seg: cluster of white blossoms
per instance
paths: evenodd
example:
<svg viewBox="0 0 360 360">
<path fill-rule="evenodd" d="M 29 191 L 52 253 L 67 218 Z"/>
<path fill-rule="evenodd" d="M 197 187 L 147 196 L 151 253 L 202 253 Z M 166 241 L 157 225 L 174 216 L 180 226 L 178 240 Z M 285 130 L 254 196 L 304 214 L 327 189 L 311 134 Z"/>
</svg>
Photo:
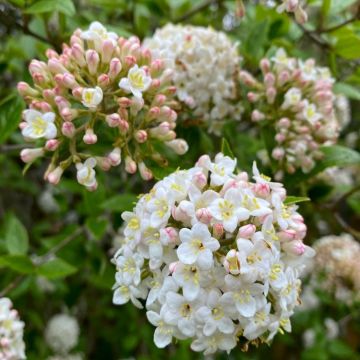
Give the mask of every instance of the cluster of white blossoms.
<svg viewBox="0 0 360 360">
<path fill-rule="evenodd" d="M 213 163 L 208 155 L 203 155 L 192 169 L 177 171 L 156 184 L 151 191 L 140 198 L 132 212 L 125 212 L 121 215 L 125 222 L 123 243 L 113 259 L 117 271 L 113 300 L 114 304 L 123 304 L 130 301 L 140 309 L 145 302 L 148 320 L 156 327 L 154 338 L 155 343 L 160 349 L 171 343 L 172 338 L 193 340 L 191 346 L 193 350 L 211 354 L 219 349 L 229 351 L 234 348 L 239 338 L 245 347 L 251 343 L 271 340 L 277 332 L 291 331 L 290 318 L 298 301 L 300 286 L 299 275 L 303 268 L 306 258 L 313 256 L 313 250 L 302 242 L 306 232 L 306 226 L 295 205 L 286 205 L 286 191 L 282 185 L 259 173 L 254 162 L 252 183 L 246 172 L 235 172 L 237 161 L 219 153 Z"/>
<path fill-rule="evenodd" d="M 154 144 L 160 142 L 179 154 L 186 153 L 188 146 L 183 139 L 176 139 L 175 131 L 177 114 L 174 108 L 178 107 L 178 102 L 173 99 L 176 90 L 171 81 L 173 71 L 165 66 L 165 61 L 153 57 L 150 50 L 142 46 L 139 39 L 135 37 L 126 39 L 106 30 L 99 22 L 93 22 L 87 31 L 76 30 L 71 37 L 69 45 L 64 44 L 61 55 L 49 48 L 46 53 L 48 62 L 32 60 L 29 69 L 34 83 L 33 87 L 23 81 L 18 84 L 18 90 L 30 107 L 23 112 L 23 120 L 20 125 L 25 140 L 35 143 L 36 147 L 25 149 L 21 152 L 21 159 L 28 164 L 45 155 L 51 155 L 51 161 L 44 178 L 54 185 L 58 183 L 64 171 L 72 164 L 76 165 L 78 182 L 91 191 L 97 188 L 95 166 L 105 171 L 120 164 L 124 157 L 125 170 L 132 175 L 138 169 L 143 179 L 148 180 L 152 177 L 152 172 L 145 166 L 144 159 L 149 158 L 162 165 L 166 165 L 166 159 L 154 149 Z M 99 139 L 100 147 L 95 146 Z"/>
<path fill-rule="evenodd" d="M 145 43 L 158 57 L 166 59 L 169 67 L 174 70 L 173 82 L 177 89 L 177 97 L 183 103 L 190 114 L 190 118 L 198 118 L 207 125 L 210 131 L 218 133 L 225 119 L 239 119 L 241 114 L 241 107 L 236 100 L 237 96 L 236 81 L 240 60 L 237 50 L 237 45 L 229 40 L 225 33 L 202 27 L 187 25 L 178 25 L 168 24 L 162 28 L 157 30 L 152 38 L 147 39 Z"/>
<path fill-rule="evenodd" d="M 272 152 L 273 159 L 279 163 L 279 169 L 292 173 L 299 168 L 304 172 L 309 172 L 314 166 L 316 161 L 322 157 L 322 153 L 319 149 L 321 145 L 331 145 L 337 141 L 340 126 L 340 122 L 336 115 L 335 106 L 336 97 L 333 93 L 332 88 L 334 81 L 328 68 L 318 67 L 313 59 L 309 59 L 304 62 L 298 59 L 288 57 L 284 49 L 279 49 L 271 59 L 263 58 L 260 63 L 263 77 L 262 82 L 257 81 L 249 72 L 241 71 L 240 78 L 247 91 L 247 97 L 254 107 L 251 117 L 254 122 L 259 122 L 274 128 L 276 133 L 275 138 L 276 146 Z"/>
<path fill-rule="evenodd" d="M 10 299 L 3 297 L 5 298 L 0 298 L 0 360 L 20 360 L 26 358 L 25 353 L 25 345 L 23 340 L 23 336 L 24 322 L 20 321 L 18 313 L 15 309 L 12 309 L 12 303 Z"/>
<path fill-rule="evenodd" d="M 331 235 L 323 237 L 314 243 L 314 247 L 316 251 L 316 255 L 313 260 L 313 265 L 311 270 L 310 287 L 315 288 L 319 288 L 333 295 L 339 301 L 345 302 L 350 305 L 360 300 L 360 265 L 359 261 L 360 255 L 360 244 L 349 234 L 342 234 L 339 236 Z"/>
<path fill-rule="evenodd" d="M 65 313 L 61 313 L 54 316 L 50 319 L 46 327 L 45 332 L 45 338 L 46 342 L 51 349 L 56 354 L 63 356 L 71 356 L 69 353 L 78 343 L 80 330 L 78 322 L 76 318 Z"/>
</svg>

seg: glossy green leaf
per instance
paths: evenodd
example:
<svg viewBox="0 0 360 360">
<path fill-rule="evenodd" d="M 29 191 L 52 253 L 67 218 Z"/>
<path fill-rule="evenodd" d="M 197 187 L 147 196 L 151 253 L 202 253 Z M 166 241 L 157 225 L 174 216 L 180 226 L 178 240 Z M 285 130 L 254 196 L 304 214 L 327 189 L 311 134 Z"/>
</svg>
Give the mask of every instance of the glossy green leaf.
<svg viewBox="0 0 360 360">
<path fill-rule="evenodd" d="M 299 197 L 293 196 L 289 196 L 284 200 L 284 204 L 286 205 L 290 205 L 302 202 L 305 202 L 310 201 L 310 198 L 306 197 Z"/>
<path fill-rule="evenodd" d="M 37 273 L 49 279 L 54 279 L 63 278 L 72 274 L 76 272 L 78 270 L 74 266 L 59 258 L 55 258 L 41 265 L 37 268 Z"/>
<path fill-rule="evenodd" d="M 339 82 L 334 85 L 334 91 L 339 94 L 342 94 L 351 99 L 358 100 L 360 100 L 360 89 L 356 87 L 346 83 Z"/>
<path fill-rule="evenodd" d="M 26 229 L 16 216 L 10 215 L 6 224 L 6 235 L 5 233 L 6 246 L 9 253 L 13 255 L 19 255 L 26 254 L 28 250 L 29 244 L 28 234 Z"/>
<path fill-rule="evenodd" d="M 35 268 L 29 257 L 24 255 L 6 255 L 0 257 L 0 267 L 6 267 L 19 273 L 26 274 L 30 274 L 34 272 Z"/>
<path fill-rule="evenodd" d="M 23 12 L 30 14 L 39 14 L 52 12 L 57 11 L 69 16 L 73 16 L 74 15 L 76 11 L 73 3 L 72 0 L 63 0 L 59 1 L 55 0 L 41 0 L 36 2 L 29 7 Z"/>
<path fill-rule="evenodd" d="M 229 156 L 229 157 L 234 159 L 236 157 L 231 149 L 230 145 L 226 139 L 224 138 L 222 138 L 221 151 L 225 156 Z"/>
</svg>

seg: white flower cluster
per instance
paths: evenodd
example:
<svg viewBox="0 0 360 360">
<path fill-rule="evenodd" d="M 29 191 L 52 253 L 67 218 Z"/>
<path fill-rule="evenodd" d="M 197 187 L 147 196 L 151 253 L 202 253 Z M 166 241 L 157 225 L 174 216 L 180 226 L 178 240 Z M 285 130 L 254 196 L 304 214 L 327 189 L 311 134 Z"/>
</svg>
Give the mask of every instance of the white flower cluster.
<svg viewBox="0 0 360 360">
<path fill-rule="evenodd" d="M 360 301 L 360 265 L 359 261 L 360 255 L 360 244 L 349 234 L 342 234 L 338 236 L 332 235 L 322 237 L 313 244 L 316 251 L 316 255 L 313 260 L 313 269 L 311 270 L 310 287 L 315 288 L 319 288 L 333 295 L 339 301 L 345 302 L 350 305 L 355 301 Z"/>
<path fill-rule="evenodd" d="M 158 182 L 150 192 L 140 198 L 133 212 L 124 212 L 122 216 L 125 222 L 123 243 L 113 258 L 117 270 L 113 301 L 116 305 L 130 301 L 141 309 L 143 300 L 146 304 L 148 320 L 156 327 L 154 338 L 155 344 L 161 348 L 167 346 L 174 338 L 181 339 L 192 338 L 192 350 L 211 354 L 219 349 L 229 351 L 236 346 L 239 337 L 245 343 L 271 340 L 277 332 L 290 331 L 290 318 L 298 301 L 300 286 L 299 276 L 306 258 L 313 255 L 313 250 L 302 242 L 306 232 L 306 227 L 296 205 L 285 205 L 286 191 L 283 186 L 260 174 L 255 164 L 252 169 L 255 182 L 251 182 L 246 172 L 234 173 L 237 161 L 219 153 L 213 163 L 207 155 L 202 156 L 193 168 L 176 172 Z"/>
<path fill-rule="evenodd" d="M 12 303 L 10 299 L 6 298 L 0 298 L 0 360 L 18 360 L 26 358 L 25 353 L 25 345 L 23 339 L 23 334 L 24 322 L 20 321 L 19 318 L 18 312 L 12 308 Z"/>
<path fill-rule="evenodd" d="M 54 316 L 50 319 L 47 325 L 45 332 L 45 339 L 48 345 L 56 354 L 65 355 L 69 355 L 69 352 L 78 344 L 79 336 L 80 331 L 78 322 L 76 318 L 65 313 L 61 313 Z"/>
<path fill-rule="evenodd" d="M 284 49 L 279 49 L 271 59 L 263 58 L 260 63 L 263 77 L 261 82 L 257 81 L 251 74 L 245 71 L 241 71 L 240 76 L 241 81 L 247 88 L 247 99 L 255 105 L 251 115 L 252 121 L 267 123 L 274 128 L 276 133 L 275 138 L 276 146 L 272 152 L 272 158 L 277 161 L 281 170 L 292 173 L 299 168 L 304 172 L 308 172 L 314 167 L 315 162 L 324 155 L 319 149 L 321 145 L 330 145 L 336 142 L 339 134 L 340 122 L 337 116 L 340 112 L 336 112 L 335 102 L 336 98 L 333 92 L 333 79 L 328 68 L 316 66 L 314 59 L 309 59 L 304 62 L 296 58 L 288 57 Z"/>
<path fill-rule="evenodd" d="M 205 121 L 209 126 L 209 130 L 215 132 L 219 131 L 222 123 L 226 118 L 239 119 L 241 112 L 239 104 L 235 104 L 237 90 L 235 81 L 240 59 L 236 49 L 237 45 L 231 42 L 227 37 L 225 33 L 202 27 L 167 24 L 162 28 L 157 30 L 152 38 L 146 40 L 145 44 L 160 58 L 167 59 L 169 67 L 174 69 L 174 83 L 177 89 L 177 95 L 180 101 L 187 105 L 188 109 L 192 109 L 191 115 Z"/>
</svg>

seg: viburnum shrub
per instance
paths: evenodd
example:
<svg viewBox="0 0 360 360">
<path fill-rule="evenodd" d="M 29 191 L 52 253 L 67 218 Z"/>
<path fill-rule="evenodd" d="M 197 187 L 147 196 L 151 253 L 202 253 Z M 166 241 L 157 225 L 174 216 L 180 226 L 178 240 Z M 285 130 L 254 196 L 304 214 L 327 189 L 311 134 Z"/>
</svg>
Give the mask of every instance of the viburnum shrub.
<svg viewBox="0 0 360 360">
<path fill-rule="evenodd" d="M 341 120 L 338 119 L 335 104 L 336 98 L 332 89 L 334 81 L 328 68 L 316 66 L 315 60 L 311 59 L 304 61 L 294 58 L 290 58 L 283 49 L 279 49 L 271 59 L 263 58 L 260 63 L 262 74 L 262 81 L 258 81 L 248 72 L 244 71 L 240 72 L 240 78 L 246 89 L 248 99 L 252 105 L 253 110 L 251 115 L 252 121 L 270 126 L 275 132 L 275 140 L 276 145 L 272 150 L 272 159 L 278 163 L 278 168 L 282 171 L 292 173 L 299 168 L 304 172 L 309 172 L 323 155 L 319 148 L 323 145 L 331 145 L 337 142 Z"/>
<path fill-rule="evenodd" d="M 252 182 L 246 172 L 236 172 L 236 160 L 219 153 L 212 162 L 208 155 L 202 156 L 193 168 L 175 172 L 156 183 L 152 190 L 140 198 L 132 212 L 125 212 L 121 215 L 125 222 L 123 241 L 113 260 L 117 270 L 113 301 L 117 305 L 130 301 L 140 309 L 145 303 L 148 319 L 156 328 L 154 336 L 155 343 L 160 349 L 171 343 L 172 339 L 192 339 L 191 349 L 211 354 L 219 349 L 229 351 L 234 348 L 239 340 L 243 347 L 271 340 L 276 333 L 291 330 L 290 319 L 298 302 L 301 283 L 299 277 L 307 258 L 313 256 L 313 250 L 302 242 L 307 230 L 303 218 L 297 211 L 297 205 L 286 205 L 286 191 L 282 185 L 261 174 L 254 163 Z"/>
<path fill-rule="evenodd" d="M 145 159 L 150 158 L 162 165 L 166 164 L 166 158 L 155 149 L 156 143 L 162 143 L 179 154 L 186 153 L 188 146 L 184 140 L 176 138 L 175 130 L 177 115 L 177 102 L 173 99 L 176 89 L 171 82 L 173 71 L 166 68 L 165 61 L 153 57 L 150 50 L 142 46 L 138 38 L 134 37 L 126 39 L 106 30 L 99 22 L 93 22 L 87 31 L 76 30 L 71 37 L 69 45 L 64 44 L 61 55 L 50 49 L 46 52 L 47 62 L 32 60 L 29 69 L 34 83 L 33 87 L 23 82 L 18 83 L 18 90 L 30 108 L 23 112 L 23 120 L 20 125 L 24 138 L 35 143 L 37 147 L 25 149 L 20 153 L 23 162 L 30 163 L 40 156 L 51 155 L 51 161 L 43 177 L 51 183 L 57 184 L 65 170 L 72 164 L 76 165 L 78 182 L 90 190 L 96 189 L 95 165 L 106 171 L 113 166 L 118 166 L 124 157 L 126 172 L 133 174 L 138 169 L 143 179 L 148 180 L 152 178 L 152 172 L 145 164 Z M 93 147 L 98 142 L 100 147 Z"/>
</svg>

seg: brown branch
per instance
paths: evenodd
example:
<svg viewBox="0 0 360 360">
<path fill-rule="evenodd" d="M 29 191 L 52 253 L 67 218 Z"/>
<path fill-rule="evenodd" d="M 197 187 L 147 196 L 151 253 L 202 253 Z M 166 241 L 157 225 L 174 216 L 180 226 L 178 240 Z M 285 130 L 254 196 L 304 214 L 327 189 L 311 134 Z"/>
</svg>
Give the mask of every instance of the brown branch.
<svg viewBox="0 0 360 360">
<path fill-rule="evenodd" d="M 208 7 L 213 4 L 219 3 L 223 0 L 207 0 L 197 6 L 196 6 L 186 13 L 173 21 L 175 23 L 181 22 L 187 20 L 199 12 L 203 11 L 204 10 Z"/>
<path fill-rule="evenodd" d="M 331 27 L 324 29 L 316 31 L 316 30 L 312 32 L 329 33 L 335 31 L 355 21 L 359 20 L 359 15 L 356 15 L 356 16 L 341 23 L 332 27 Z"/>
</svg>

